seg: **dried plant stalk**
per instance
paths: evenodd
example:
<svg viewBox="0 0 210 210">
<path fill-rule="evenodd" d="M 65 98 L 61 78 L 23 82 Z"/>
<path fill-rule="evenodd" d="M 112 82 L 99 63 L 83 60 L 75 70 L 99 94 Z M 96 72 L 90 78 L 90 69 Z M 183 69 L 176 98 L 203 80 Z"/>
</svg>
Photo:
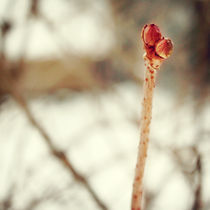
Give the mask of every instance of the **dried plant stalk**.
<svg viewBox="0 0 210 210">
<path fill-rule="evenodd" d="M 148 147 L 149 140 L 150 126 L 151 121 L 152 117 L 152 104 L 153 94 L 155 86 L 155 81 L 157 72 L 159 69 L 161 64 L 165 59 L 169 57 L 172 51 L 173 46 L 171 40 L 163 37 L 162 36 L 158 27 L 153 24 L 145 25 L 142 31 L 142 39 L 144 44 L 144 48 L 146 52 L 144 56 L 145 64 L 146 67 L 144 83 L 144 91 L 143 106 L 141 118 L 140 142 L 138 150 L 138 154 L 135 175 L 133 186 L 132 202 L 131 206 L 131 210 L 141 210 L 142 197 L 143 191 L 143 178 Z"/>
</svg>

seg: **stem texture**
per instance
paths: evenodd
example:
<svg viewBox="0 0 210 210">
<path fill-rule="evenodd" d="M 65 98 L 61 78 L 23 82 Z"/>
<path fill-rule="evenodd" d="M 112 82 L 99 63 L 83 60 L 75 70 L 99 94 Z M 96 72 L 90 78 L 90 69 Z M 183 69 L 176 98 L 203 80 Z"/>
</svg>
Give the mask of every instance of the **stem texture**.
<svg viewBox="0 0 210 210">
<path fill-rule="evenodd" d="M 145 165 L 149 140 L 150 125 L 152 117 L 152 103 L 154 88 L 155 88 L 156 70 L 150 66 L 149 61 L 148 63 L 146 58 L 145 57 L 145 62 L 146 68 L 144 82 L 144 90 L 143 107 L 141 117 L 140 141 L 140 143 L 138 149 L 138 154 L 134 180 L 133 187 L 132 201 L 131 210 L 141 210 L 142 202 L 143 180 Z"/>
</svg>

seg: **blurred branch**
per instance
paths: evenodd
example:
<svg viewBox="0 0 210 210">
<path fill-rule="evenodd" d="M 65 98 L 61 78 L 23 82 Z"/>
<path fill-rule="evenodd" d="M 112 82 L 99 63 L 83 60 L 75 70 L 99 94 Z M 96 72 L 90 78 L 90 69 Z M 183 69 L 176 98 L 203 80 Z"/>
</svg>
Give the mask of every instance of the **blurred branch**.
<svg viewBox="0 0 210 210">
<path fill-rule="evenodd" d="M 54 144 L 53 143 L 51 139 L 46 132 L 35 119 L 28 106 L 26 102 L 22 96 L 18 93 L 15 90 L 14 92 L 13 90 L 12 95 L 15 100 L 20 106 L 26 115 L 28 119 L 31 123 L 39 132 L 43 138 L 43 139 L 47 145 L 50 150 L 51 154 L 58 160 L 62 163 L 65 168 L 73 175 L 76 181 L 83 185 L 90 194 L 91 195 L 93 199 L 102 210 L 106 210 L 108 209 L 106 206 L 101 200 L 91 186 L 85 177 L 76 170 L 70 160 L 68 159 L 66 154 L 62 151 L 58 150 Z"/>
<path fill-rule="evenodd" d="M 3 210 L 7 210 L 11 209 L 12 205 L 12 202 L 15 189 L 15 185 L 13 184 L 10 188 L 8 193 L 6 197 L 3 201 L 0 202 L 0 209 Z"/>
<path fill-rule="evenodd" d="M 202 165 L 202 161 L 200 152 L 198 150 L 198 145 L 184 148 L 180 149 L 163 148 L 158 144 L 153 142 L 154 145 L 159 149 L 163 151 L 169 151 L 171 155 L 176 163 L 177 167 L 179 168 L 188 184 L 192 189 L 194 195 L 194 199 L 193 204 L 191 208 L 191 210 L 201 210 L 203 209 L 202 200 L 202 178 L 203 174 Z M 180 153 L 185 150 L 188 150 L 192 152 L 194 157 L 196 158 L 196 162 L 195 165 L 188 168 L 189 166 L 189 162 L 187 166 L 183 159 L 183 158 L 180 154 Z M 196 179 L 198 183 L 194 184 L 194 183 Z"/>
<path fill-rule="evenodd" d="M 62 193 L 63 193 L 69 189 L 74 183 L 70 183 L 70 185 L 68 185 L 64 188 L 60 189 L 58 189 L 56 185 L 56 187 L 51 187 L 43 192 L 39 197 L 34 198 L 25 206 L 23 210 L 32 210 L 36 208 L 38 207 L 36 206 L 38 206 L 44 202 L 46 202 L 50 200 L 56 201 L 61 200 L 61 197 Z"/>
<path fill-rule="evenodd" d="M 201 210 L 202 208 L 202 197 L 201 193 L 202 189 L 202 169 L 201 156 L 198 152 L 197 150 L 198 155 L 197 153 L 197 155 L 196 170 L 198 178 L 198 182 L 195 192 L 194 191 L 195 197 L 194 202 L 192 208 L 192 210 Z"/>
</svg>

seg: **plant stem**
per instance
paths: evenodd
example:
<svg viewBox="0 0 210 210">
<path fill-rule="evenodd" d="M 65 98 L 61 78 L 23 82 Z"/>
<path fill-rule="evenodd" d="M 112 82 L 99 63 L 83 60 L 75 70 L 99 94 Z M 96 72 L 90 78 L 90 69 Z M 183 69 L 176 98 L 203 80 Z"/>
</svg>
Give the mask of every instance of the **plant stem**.
<svg viewBox="0 0 210 210">
<path fill-rule="evenodd" d="M 137 164 L 136 165 L 135 176 L 133 186 L 132 202 L 131 209 L 134 210 L 141 210 L 142 199 L 143 183 L 143 178 L 147 153 L 148 146 L 149 140 L 150 125 L 152 116 L 152 104 L 153 94 L 155 86 L 156 72 L 156 71 L 158 71 L 151 67 L 145 56 L 144 60 L 146 68 L 144 82 L 144 90 L 143 107 L 141 117 L 140 143 L 138 150 Z"/>
</svg>

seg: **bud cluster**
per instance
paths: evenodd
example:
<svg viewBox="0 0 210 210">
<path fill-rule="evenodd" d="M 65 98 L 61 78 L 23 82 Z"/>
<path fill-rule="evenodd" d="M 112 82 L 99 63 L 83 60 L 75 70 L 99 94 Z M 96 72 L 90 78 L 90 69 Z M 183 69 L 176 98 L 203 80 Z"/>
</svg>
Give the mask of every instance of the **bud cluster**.
<svg viewBox="0 0 210 210">
<path fill-rule="evenodd" d="M 173 45 L 171 40 L 163 37 L 158 26 L 154 24 L 144 25 L 142 32 L 142 39 L 144 44 L 144 48 L 146 52 L 146 57 L 148 61 L 149 59 L 150 64 L 153 68 L 158 69 L 163 61 L 164 60 L 170 56 L 173 48 Z"/>
</svg>

